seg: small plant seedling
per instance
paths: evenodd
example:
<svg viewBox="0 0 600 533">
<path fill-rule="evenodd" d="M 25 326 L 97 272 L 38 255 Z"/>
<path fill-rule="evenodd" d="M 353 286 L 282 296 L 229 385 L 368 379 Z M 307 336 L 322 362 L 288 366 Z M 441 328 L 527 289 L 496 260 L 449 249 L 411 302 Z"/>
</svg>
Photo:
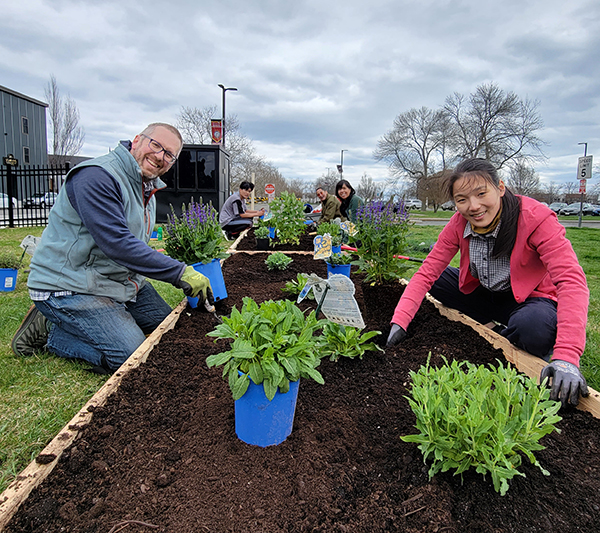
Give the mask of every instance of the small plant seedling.
<svg viewBox="0 0 600 533">
<path fill-rule="evenodd" d="M 357 357 L 361 360 L 366 351 L 384 351 L 376 343 L 368 341 L 382 333 L 379 331 L 371 331 L 361 335 L 361 330 L 353 327 L 327 321 L 323 329 L 323 342 L 320 348 L 320 357 L 329 357 L 331 361 L 336 361 L 341 357 L 347 357 L 352 359 Z"/>
<path fill-rule="evenodd" d="M 302 291 L 306 285 L 308 279 L 308 275 L 304 273 L 297 273 L 297 279 L 286 282 L 285 286 L 281 290 L 286 293 L 291 295 L 298 296 Z M 310 291 L 307 296 L 308 299 L 314 300 L 314 295 L 312 291 Z"/>
<path fill-rule="evenodd" d="M 272 254 L 265 260 L 268 270 L 285 270 L 293 260 L 282 252 L 277 252 Z"/>
</svg>

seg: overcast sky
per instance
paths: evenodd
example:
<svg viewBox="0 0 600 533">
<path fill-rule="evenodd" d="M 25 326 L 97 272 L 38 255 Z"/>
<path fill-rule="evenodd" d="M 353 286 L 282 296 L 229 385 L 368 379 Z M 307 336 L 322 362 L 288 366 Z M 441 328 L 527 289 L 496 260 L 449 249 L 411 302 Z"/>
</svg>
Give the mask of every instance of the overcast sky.
<svg viewBox="0 0 600 533">
<path fill-rule="evenodd" d="M 572 182 L 576 180 L 577 161 L 585 149 L 577 143 L 588 142 L 588 155 L 596 153 L 595 167 L 600 161 L 600 4 L 597 0 L 410 0 L 223 0 L 121 1 L 1 0 L 0 33 L 0 85 L 44 101 L 44 88 L 53 73 L 62 92 L 75 99 L 87 137 L 81 155 L 96 156 L 115 146 L 119 139 L 131 138 L 153 120 L 175 123 L 181 107 L 222 106 L 220 83 L 239 90 L 227 92 L 226 111 L 238 116 L 243 133 L 253 141 L 257 152 L 275 165 L 286 178 L 315 179 L 337 165 L 344 151 L 344 174 L 356 187 L 364 171 L 377 180 L 388 177 L 388 169 L 371 158 L 378 139 L 390 129 L 396 115 L 415 107 L 439 108 L 454 91 L 468 96 L 480 84 L 493 82 L 525 99 L 537 100 L 545 128 L 540 132 L 549 161 L 535 167 L 544 182 Z"/>
</svg>

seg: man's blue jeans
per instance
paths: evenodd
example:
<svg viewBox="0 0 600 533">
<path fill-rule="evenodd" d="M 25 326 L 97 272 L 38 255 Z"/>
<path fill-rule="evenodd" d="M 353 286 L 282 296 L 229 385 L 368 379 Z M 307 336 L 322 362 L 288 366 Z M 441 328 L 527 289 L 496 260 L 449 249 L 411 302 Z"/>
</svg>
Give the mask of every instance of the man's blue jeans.
<svg viewBox="0 0 600 533">
<path fill-rule="evenodd" d="M 143 342 L 146 335 L 150 333 L 171 313 L 172 309 L 161 297 L 150 283 L 145 283 L 139 291 L 135 302 L 120 303 L 110 298 L 76 294 L 69 296 L 52 296 L 47 300 L 34 302 L 38 310 L 54 325 L 48 335 L 47 350 L 61 357 L 84 360 L 96 366 L 102 366 L 103 360 L 110 370 L 117 370 Z"/>
</svg>

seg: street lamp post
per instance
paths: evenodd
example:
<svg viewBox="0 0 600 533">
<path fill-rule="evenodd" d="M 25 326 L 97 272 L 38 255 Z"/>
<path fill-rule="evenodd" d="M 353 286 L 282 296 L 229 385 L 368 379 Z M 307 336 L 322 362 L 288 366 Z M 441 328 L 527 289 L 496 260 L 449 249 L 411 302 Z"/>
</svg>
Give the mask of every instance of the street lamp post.
<svg viewBox="0 0 600 533">
<path fill-rule="evenodd" d="M 222 84 L 217 84 L 222 90 L 222 130 L 223 128 L 222 135 L 222 143 L 225 148 L 225 137 L 226 133 L 225 116 L 226 118 L 225 112 L 226 106 L 225 108 L 225 103 L 226 99 L 225 96 L 226 92 L 230 90 L 233 91 L 237 91 L 237 88 L 231 87 L 226 87 Z"/>
<path fill-rule="evenodd" d="M 340 179 L 344 178 L 343 177 L 343 153 L 349 150 L 341 150 L 341 154 L 340 171 Z"/>
</svg>

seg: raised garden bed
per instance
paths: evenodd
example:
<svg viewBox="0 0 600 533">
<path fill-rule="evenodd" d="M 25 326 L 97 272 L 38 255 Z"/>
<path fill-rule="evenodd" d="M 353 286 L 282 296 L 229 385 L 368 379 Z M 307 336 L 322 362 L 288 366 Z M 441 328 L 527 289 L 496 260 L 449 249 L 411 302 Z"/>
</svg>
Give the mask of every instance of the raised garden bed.
<svg viewBox="0 0 600 533">
<path fill-rule="evenodd" d="M 154 531 L 183 533 L 207 531 L 256 532 L 344 531 L 349 532 L 497 532 L 600 531 L 600 505 L 597 497 L 600 480 L 600 421 L 588 413 L 573 409 L 562 411 L 561 433 L 548 434 L 542 441 L 546 448 L 535 455 L 552 476 L 547 477 L 525 460 L 521 469 L 527 477 L 515 477 L 505 497 L 495 493 L 490 479 L 469 471 L 461 477 L 443 473 L 430 481 L 417 445 L 401 442 L 400 436 L 414 432 L 414 418 L 406 400 L 409 370 L 417 370 L 431 352 L 436 363 L 443 357 L 487 364 L 504 357 L 469 326 L 444 318 L 431 302 L 425 302 L 409 329 L 408 340 L 382 354 L 367 354 L 363 360 L 324 361 L 320 367 L 327 385 L 302 380 L 293 432 L 286 441 L 277 447 L 260 448 L 244 444 L 235 437 L 231 394 L 218 369 L 207 369 L 205 358 L 226 348 L 204 335 L 216 325 L 214 316 L 185 308 L 172 331 L 167 331 L 144 363 L 120 377 L 121 384 L 102 407 L 93 409 L 93 416 L 73 445 L 67 449 L 48 478 L 28 497 L 5 530 L 13 532 L 79 532 Z M 267 254 L 238 254 L 229 258 L 222 266 L 229 295 L 217 311 L 225 313 L 246 295 L 258 300 L 283 298 L 282 285 L 301 271 L 325 276 L 325 263 L 298 253 L 286 272 L 268 272 L 264 263 Z M 356 298 L 369 328 L 383 331 L 382 344 L 389 329 L 389 319 L 403 288 L 399 284 L 366 295 L 355 273 Z"/>
</svg>

